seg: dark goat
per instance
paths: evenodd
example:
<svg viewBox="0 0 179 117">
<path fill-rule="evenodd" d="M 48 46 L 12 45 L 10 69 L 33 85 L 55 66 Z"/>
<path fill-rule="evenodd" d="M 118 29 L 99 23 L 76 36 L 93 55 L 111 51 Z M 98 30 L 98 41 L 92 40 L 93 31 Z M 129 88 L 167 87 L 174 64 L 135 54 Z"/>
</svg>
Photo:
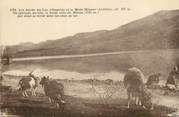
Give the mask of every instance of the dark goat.
<svg viewBox="0 0 179 117">
<path fill-rule="evenodd" d="M 158 74 L 153 74 L 148 77 L 147 84 L 146 82 L 147 87 L 152 87 L 150 88 L 155 87 L 158 85 L 159 81 L 159 79 L 161 75 L 160 73 L 156 73 Z"/>
<path fill-rule="evenodd" d="M 49 77 L 45 77 L 45 76 L 41 79 L 40 83 L 44 89 L 45 95 L 49 97 L 49 101 L 55 103 L 58 109 L 60 107 L 62 109 L 64 109 L 64 102 L 65 104 L 64 97 L 64 88 L 63 84 L 60 83 L 55 80 L 50 80 Z"/>
</svg>

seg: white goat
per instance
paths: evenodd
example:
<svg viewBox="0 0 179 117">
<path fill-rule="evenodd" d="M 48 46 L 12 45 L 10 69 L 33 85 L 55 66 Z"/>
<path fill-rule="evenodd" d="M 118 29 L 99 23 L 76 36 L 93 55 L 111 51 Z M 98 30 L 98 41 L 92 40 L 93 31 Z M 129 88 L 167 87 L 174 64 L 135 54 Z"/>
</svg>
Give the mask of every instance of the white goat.
<svg viewBox="0 0 179 117">
<path fill-rule="evenodd" d="M 30 91 L 32 96 L 36 96 L 36 95 L 35 91 L 38 85 L 38 78 L 37 78 L 30 73 L 29 76 L 28 76 L 21 78 L 21 80 L 19 82 L 19 87 L 20 85 L 19 91 L 22 91 L 22 95 L 25 97 L 27 97 L 28 96 L 27 91 L 29 90 Z"/>
<path fill-rule="evenodd" d="M 137 105 L 141 105 L 146 108 L 151 109 L 153 108 L 153 105 L 151 101 L 151 96 L 150 94 L 145 87 L 144 81 L 142 80 L 144 80 L 144 76 L 142 72 L 137 68 L 134 67 L 129 69 L 128 70 L 124 77 L 124 86 L 125 86 L 127 90 L 128 102 L 128 108 L 130 108 L 130 102 L 132 97 L 136 98 L 135 99 L 135 104 Z"/>
</svg>

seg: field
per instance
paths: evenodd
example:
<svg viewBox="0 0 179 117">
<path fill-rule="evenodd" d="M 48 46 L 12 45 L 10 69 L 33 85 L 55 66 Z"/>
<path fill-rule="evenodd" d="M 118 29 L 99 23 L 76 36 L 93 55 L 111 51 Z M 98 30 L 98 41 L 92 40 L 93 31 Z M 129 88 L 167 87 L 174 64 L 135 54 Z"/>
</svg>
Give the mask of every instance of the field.
<svg viewBox="0 0 179 117">
<path fill-rule="evenodd" d="M 39 85 L 37 92 L 37 96 L 23 97 L 17 90 L 17 86 L 19 78 L 12 77 L 6 76 L 6 80 L 4 80 L 1 84 L 13 86 L 13 93 L 5 93 L 1 92 L 1 100 L 4 105 L 1 107 L 5 108 L 9 108 L 8 113 L 21 115 L 23 117 L 45 117 L 43 116 L 49 117 L 53 115 L 55 116 L 66 116 L 70 117 L 74 116 L 79 117 L 77 116 L 99 117 L 97 116 L 104 117 L 129 117 L 132 115 L 134 117 L 142 116 L 155 117 L 161 116 L 166 117 L 169 115 L 167 114 L 175 113 L 179 105 L 177 95 L 173 96 L 164 96 L 164 91 L 160 90 L 151 90 L 153 96 L 154 110 L 150 111 L 146 110 L 139 106 L 135 106 L 133 101 L 132 108 L 128 109 L 127 106 L 127 100 L 126 91 L 124 87 L 122 82 L 114 82 L 110 84 L 104 81 L 92 80 L 82 80 L 78 81 L 66 80 L 59 80 L 59 82 L 63 83 L 65 87 L 65 98 L 66 102 L 64 113 L 56 109 L 55 106 L 49 103 L 47 97 L 44 96 L 43 88 Z"/>
<path fill-rule="evenodd" d="M 164 96 L 162 90 L 150 90 L 153 95 L 153 101 L 155 105 L 155 109 L 152 111 L 147 111 L 135 105 L 134 108 L 128 109 L 126 107 L 127 102 L 126 91 L 122 83 L 123 77 L 126 70 L 130 67 L 135 66 L 141 69 L 146 77 L 147 78 L 150 74 L 159 72 L 163 74 L 160 80 L 160 84 L 163 85 L 168 74 L 171 69 L 175 65 L 179 63 L 179 50 L 158 50 L 160 51 L 145 52 L 141 53 L 125 54 L 117 55 L 88 57 L 76 58 L 60 59 L 52 60 L 46 60 L 24 61 L 14 62 L 8 66 L 3 66 L 1 71 L 2 71 L 6 79 L 2 82 L 4 86 L 5 85 L 12 86 L 14 91 L 18 88 L 18 82 L 21 77 L 28 75 L 29 71 L 34 71 L 34 75 L 39 77 L 44 76 L 50 76 L 50 78 L 56 79 L 63 83 L 65 87 L 65 94 L 67 97 L 67 104 L 65 113 L 67 114 L 71 113 L 67 116 L 75 116 L 74 112 L 78 116 L 107 116 L 105 117 L 114 116 L 131 116 L 130 113 L 137 117 L 140 116 L 156 117 L 161 116 L 166 116 L 170 113 L 179 108 L 178 94 L 174 94 L 173 96 Z M 29 97 L 37 102 L 41 102 L 43 101 L 47 102 L 47 98 L 43 97 L 43 90 L 41 86 L 39 86 L 37 91 L 38 93 L 38 97 Z M 112 84 L 105 82 L 108 78 L 113 80 Z M 16 93 L 9 97 L 16 100 Z M 42 100 L 38 100 L 42 95 Z M 21 99 L 22 97 L 18 97 Z M 40 115 L 37 117 L 41 117 Z"/>
</svg>

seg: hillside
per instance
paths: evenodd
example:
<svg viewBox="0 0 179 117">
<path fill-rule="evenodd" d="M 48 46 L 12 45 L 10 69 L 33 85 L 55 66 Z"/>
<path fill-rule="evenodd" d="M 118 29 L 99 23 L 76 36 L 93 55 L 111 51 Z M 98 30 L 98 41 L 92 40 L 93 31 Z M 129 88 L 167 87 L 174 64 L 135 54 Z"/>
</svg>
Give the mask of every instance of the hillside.
<svg viewBox="0 0 179 117">
<path fill-rule="evenodd" d="M 22 44 L 14 46 L 9 46 L 7 51 L 15 57 L 39 56 L 54 55 L 60 55 L 79 54 L 98 53 L 102 52 L 124 51 L 135 50 L 158 49 L 164 49 L 179 48 L 179 10 L 173 10 L 171 11 L 161 11 L 154 14 L 132 22 L 110 31 L 106 30 L 96 31 L 94 32 L 80 33 L 73 36 L 67 37 L 61 39 L 45 41 L 37 44 L 29 43 Z"/>
</svg>

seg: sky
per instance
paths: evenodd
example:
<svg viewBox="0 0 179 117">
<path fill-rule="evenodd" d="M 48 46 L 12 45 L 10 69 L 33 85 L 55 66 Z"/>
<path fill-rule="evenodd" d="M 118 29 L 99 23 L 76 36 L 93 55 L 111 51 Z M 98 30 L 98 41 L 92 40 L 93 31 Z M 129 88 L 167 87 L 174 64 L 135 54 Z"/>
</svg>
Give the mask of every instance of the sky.
<svg viewBox="0 0 179 117">
<path fill-rule="evenodd" d="M 137 19 L 141 18 L 154 13 L 161 10 L 168 10 L 179 9 L 179 0 L 50 0 L 0 0 L 0 44 L 7 45 L 13 45 L 26 42 L 30 42 L 37 43 L 48 40 L 53 40 L 62 38 L 67 36 L 71 36 L 78 33 L 83 32 L 91 32 L 99 30 L 111 30 Z M 17 9 L 21 8 L 22 9 L 29 8 L 27 9 L 35 8 L 33 9 L 42 8 L 46 8 L 48 9 L 53 8 L 57 9 L 64 8 L 112 8 L 112 9 L 116 8 L 120 9 L 117 11 L 101 12 L 95 15 L 85 15 L 73 18 L 62 18 L 64 17 L 58 18 L 18 18 L 9 10 L 13 8 Z M 121 8 L 130 8 L 130 10 L 126 10 L 122 11 Z"/>
</svg>

